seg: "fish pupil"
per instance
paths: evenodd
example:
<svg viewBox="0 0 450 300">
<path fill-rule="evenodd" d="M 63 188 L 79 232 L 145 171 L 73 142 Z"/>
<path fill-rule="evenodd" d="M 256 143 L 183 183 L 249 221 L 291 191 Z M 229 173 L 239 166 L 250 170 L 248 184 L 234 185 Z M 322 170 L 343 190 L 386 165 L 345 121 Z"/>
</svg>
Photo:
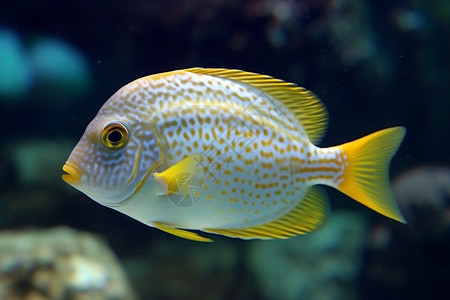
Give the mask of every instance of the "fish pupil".
<svg viewBox="0 0 450 300">
<path fill-rule="evenodd" d="M 120 131 L 116 130 L 112 131 L 108 134 L 108 139 L 111 144 L 116 144 L 120 142 L 122 138 L 122 133 Z"/>
</svg>

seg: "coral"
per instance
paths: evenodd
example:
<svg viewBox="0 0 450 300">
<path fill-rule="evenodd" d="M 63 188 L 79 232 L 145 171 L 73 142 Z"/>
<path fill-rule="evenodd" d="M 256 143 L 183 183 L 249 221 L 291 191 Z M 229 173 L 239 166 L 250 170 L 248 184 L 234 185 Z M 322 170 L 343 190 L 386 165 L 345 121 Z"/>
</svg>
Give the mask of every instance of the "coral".
<svg viewBox="0 0 450 300">
<path fill-rule="evenodd" d="M 53 229 L 43 230 L 6 231 L 0 232 L 0 299 L 134 299 L 135 296 L 128 284 L 124 273 L 114 255 L 105 244 L 92 234 L 77 232 L 68 228 L 61 227 Z"/>
</svg>

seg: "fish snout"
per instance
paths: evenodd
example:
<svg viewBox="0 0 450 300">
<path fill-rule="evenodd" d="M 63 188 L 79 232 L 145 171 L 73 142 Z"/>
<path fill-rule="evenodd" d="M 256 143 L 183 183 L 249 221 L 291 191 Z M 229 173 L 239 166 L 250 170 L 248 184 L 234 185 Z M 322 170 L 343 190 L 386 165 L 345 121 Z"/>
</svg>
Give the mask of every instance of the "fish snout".
<svg viewBox="0 0 450 300">
<path fill-rule="evenodd" d="M 75 185 L 81 182 L 81 173 L 79 169 L 74 165 L 68 162 L 66 162 L 62 169 L 67 174 L 63 174 L 62 179 L 67 183 L 71 185 Z"/>
</svg>

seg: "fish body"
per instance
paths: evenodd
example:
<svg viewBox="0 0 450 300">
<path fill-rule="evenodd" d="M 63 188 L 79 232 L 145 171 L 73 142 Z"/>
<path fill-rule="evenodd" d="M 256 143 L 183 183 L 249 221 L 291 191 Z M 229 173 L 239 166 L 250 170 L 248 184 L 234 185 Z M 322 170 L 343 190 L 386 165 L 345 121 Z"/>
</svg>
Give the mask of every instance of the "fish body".
<svg viewBox="0 0 450 300">
<path fill-rule="evenodd" d="M 321 101 L 310 91 L 271 77 L 237 70 L 193 68 L 143 77 L 124 86 L 105 103 L 87 129 L 65 164 L 63 179 L 96 201 L 130 216 L 148 225 L 185 238 L 201 241 L 209 240 L 185 229 L 200 230 L 239 238 L 285 238 L 317 229 L 324 221 L 328 212 L 328 202 L 325 195 L 316 185 L 326 185 L 334 187 L 367 206 L 391 218 L 405 222 L 393 198 L 388 179 L 388 166 L 406 132 L 403 127 L 389 128 L 349 143 L 334 147 L 320 148 L 316 146 L 327 128 L 327 112 Z"/>
</svg>

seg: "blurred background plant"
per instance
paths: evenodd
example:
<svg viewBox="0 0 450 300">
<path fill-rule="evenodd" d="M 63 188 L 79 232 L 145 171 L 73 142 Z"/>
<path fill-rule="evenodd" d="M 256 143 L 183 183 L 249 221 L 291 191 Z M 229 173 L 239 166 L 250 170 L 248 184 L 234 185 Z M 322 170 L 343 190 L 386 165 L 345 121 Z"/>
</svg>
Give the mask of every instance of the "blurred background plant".
<svg viewBox="0 0 450 300">
<path fill-rule="evenodd" d="M 69 2 L 43 0 L 37 1 L 4 3 L 0 12 L 0 117 L 3 122 L 0 152 L 0 228 L 19 235 L 24 228 L 39 228 L 51 231 L 52 227 L 62 225 L 101 236 L 116 254 L 136 295 L 143 298 L 176 299 L 186 298 L 233 299 L 255 298 L 316 299 L 415 299 L 448 294 L 445 284 L 450 270 L 449 253 L 449 154 L 448 126 L 450 83 L 450 2 L 442 0 L 365 1 L 359 0 L 156 0 Z M 266 74 L 298 84 L 315 92 L 325 103 L 330 115 L 329 129 L 321 145 L 326 146 L 342 143 L 388 126 L 403 125 L 409 129 L 406 138 L 392 165 L 395 192 L 410 224 L 400 225 L 373 213 L 334 191 L 328 190 L 334 211 L 324 229 L 305 237 L 297 237 L 287 241 L 249 242 L 218 237 L 213 245 L 197 244 L 172 237 L 102 207 L 63 183 L 60 178 L 62 165 L 86 126 L 101 106 L 117 89 L 134 79 L 145 75 L 193 66 L 236 68 Z M 0 276 L 0 289 L 7 289 L 14 278 L 32 280 L 32 273 L 2 272 Z M 48 300 L 51 295 L 31 284 L 23 284 L 21 296 L 32 295 Z M 18 251 L 12 243 L 9 251 Z M 24 236 L 32 241 L 33 233 Z M 10 257 L 3 251 L 0 258 Z"/>
</svg>

